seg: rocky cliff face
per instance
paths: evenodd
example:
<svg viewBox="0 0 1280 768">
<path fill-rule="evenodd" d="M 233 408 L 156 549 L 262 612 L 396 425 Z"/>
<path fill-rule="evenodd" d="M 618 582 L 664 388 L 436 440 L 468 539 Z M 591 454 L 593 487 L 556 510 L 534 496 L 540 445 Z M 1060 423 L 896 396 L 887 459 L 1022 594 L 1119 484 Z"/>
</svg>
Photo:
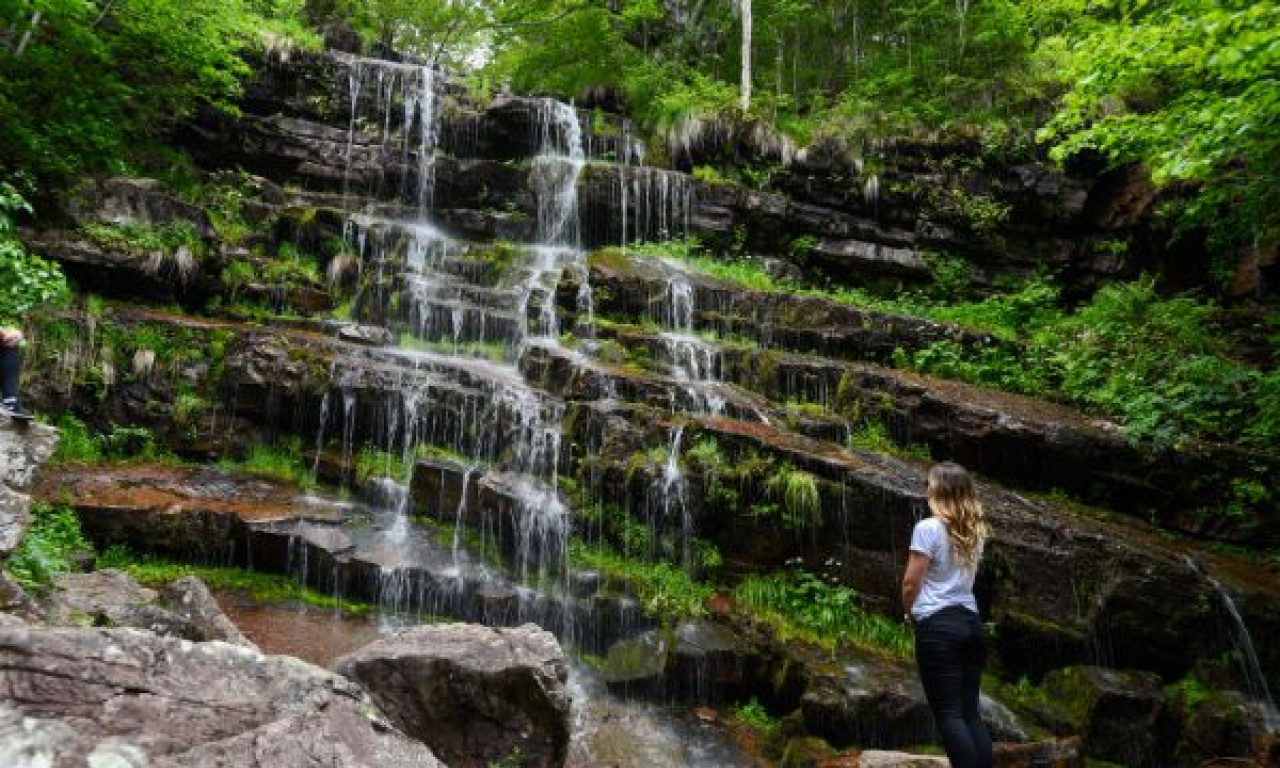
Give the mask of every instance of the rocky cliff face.
<svg viewBox="0 0 1280 768">
<path fill-rule="evenodd" d="M 1237 648 L 1232 611 L 1259 637 L 1280 628 L 1280 579 L 1187 541 L 1169 542 L 1149 521 L 1192 537 L 1235 543 L 1275 542 L 1280 527 L 1273 507 L 1226 517 L 1218 508 L 1235 478 L 1274 475 L 1269 463 L 1207 445 L 1172 456 L 1127 443 L 1109 426 L 1059 406 L 895 371 L 892 353 L 946 339 L 975 350 L 1002 342 L 961 328 L 859 309 L 820 297 L 766 295 L 621 248 L 624 243 L 696 234 L 716 243 L 796 257 L 792 268 L 827 270 L 855 282 L 926 282 L 933 279 L 926 251 L 952 249 L 970 256 L 987 279 L 1025 272 L 1044 258 L 1069 263 L 1077 286 L 1134 269 L 1142 249 L 1121 254 L 1106 244 L 1138 231 L 1151 199 L 1134 178 L 1076 178 L 1035 166 L 955 165 L 960 148 L 885 145 L 875 173 L 849 159 L 812 154 L 777 174 L 773 191 L 752 190 L 646 166 L 625 123 L 540 99 L 504 97 L 482 106 L 420 67 L 327 53 L 264 63 L 238 115 L 192 123 L 181 139 L 212 175 L 236 169 L 238 237 L 152 182 L 114 180 L 85 184 L 71 206 L 72 224 L 25 233 L 33 248 L 61 262 L 80 283 L 117 299 L 187 308 L 91 307 L 48 320 L 37 330 L 28 382 L 43 409 L 76 411 L 98 424 L 148 424 L 165 444 L 194 459 L 225 456 L 285 435 L 302 441 L 307 464 L 334 481 L 353 484 L 362 449 L 376 449 L 407 466 L 399 522 L 410 510 L 483 534 L 517 583 L 459 571 L 458 560 L 359 538 L 342 516 L 297 512 L 286 491 L 269 483 L 236 485 L 236 499 L 212 491 L 227 479 L 197 470 L 74 471 L 49 480 L 42 493 L 71 499 L 98 543 L 142 542 L 149 550 L 284 569 L 302 552 L 302 576 L 333 590 L 501 624 L 537 617 L 597 652 L 653 623 L 637 619 L 633 596 L 611 594 L 599 575 L 564 573 L 570 534 L 629 551 L 642 530 L 644 555 L 676 562 L 698 576 L 697 549 L 710 543 L 723 558 L 717 578 L 823 566 L 875 609 L 894 616 L 901 560 L 912 524 L 925 512 L 923 443 L 935 458 L 958 458 L 978 472 L 995 531 L 979 597 L 996 630 L 996 668 L 1011 680 L 1097 662 L 1179 679 Z M 859 723 L 839 672 L 778 678 L 792 708 L 807 700 L 815 722 Z M 182 238 L 157 244 L 106 238 L 91 223 L 181 224 Z M 1260 670 L 1280 687 L 1280 647 L 1259 644 Z M 811 504 L 789 501 L 779 476 L 811 489 Z M 526 584 L 551 572 L 566 579 L 533 599 Z M 849 436 L 877 425 L 885 443 L 869 450 Z M 762 674 L 742 690 L 768 689 Z"/>
<path fill-rule="evenodd" d="M 1028 157 L 1011 159 L 971 141 L 884 141 L 857 150 L 817 145 L 789 158 L 787 166 L 770 142 L 760 143 L 749 130 L 708 131 L 705 140 L 680 148 L 673 158 L 679 167 L 750 164 L 766 166 L 768 181 L 761 190 L 642 168 L 635 132 L 621 119 L 595 110 L 582 119 L 588 156 L 608 162 L 590 166 L 580 180 L 584 244 L 595 246 L 688 233 L 723 248 L 732 246 L 792 260 L 797 267 L 853 284 L 923 284 L 932 281 L 931 257 L 943 253 L 968 259 L 979 283 L 1006 277 L 1027 277 L 1048 267 L 1060 273 L 1069 293 L 1088 293 L 1101 282 L 1152 267 L 1167 235 L 1153 230 L 1154 191 L 1141 174 L 1128 169 L 1099 174 L 1063 172 Z M 314 189 L 371 194 L 390 201 L 412 186 L 417 172 L 413 152 L 385 143 L 375 130 L 349 141 L 349 125 L 365 120 L 371 129 L 384 118 L 366 91 L 380 87 L 391 100 L 408 65 L 375 84 L 347 77 L 352 65 L 374 71 L 369 60 L 328 52 L 264 61 L 244 100 L 247 113 L 233 120 L 211 119 L 192 125 L 183 140 L 212 166 L 249 168 L 270 177 L 292 179 Z M 507 96 L 483 105 L 451 86 L 443 90 L 435 172 L 439 218 L 469 233 L 525 240 L 536 213 L 528 169 L 517 162 L 537 151 L 539 100 Z M 667 218 L 657 209 L 684 195 L 692 200 L 687 212 Z"/>
</svg>

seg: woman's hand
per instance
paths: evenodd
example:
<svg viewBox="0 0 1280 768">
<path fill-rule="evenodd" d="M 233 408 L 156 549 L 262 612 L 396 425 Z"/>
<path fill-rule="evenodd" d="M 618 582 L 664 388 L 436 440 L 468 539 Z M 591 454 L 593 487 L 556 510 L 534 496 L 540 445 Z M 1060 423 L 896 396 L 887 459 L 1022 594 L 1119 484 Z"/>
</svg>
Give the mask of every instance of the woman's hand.
<svg viewBox="0 0 1280 768">
<path fill-rule="evenodd" d="M 16 328 L 8 327 L 0 327 L 0 346 L 15 346 L 21 343 L 25 339 L 22 331 Z"/>
</svg>

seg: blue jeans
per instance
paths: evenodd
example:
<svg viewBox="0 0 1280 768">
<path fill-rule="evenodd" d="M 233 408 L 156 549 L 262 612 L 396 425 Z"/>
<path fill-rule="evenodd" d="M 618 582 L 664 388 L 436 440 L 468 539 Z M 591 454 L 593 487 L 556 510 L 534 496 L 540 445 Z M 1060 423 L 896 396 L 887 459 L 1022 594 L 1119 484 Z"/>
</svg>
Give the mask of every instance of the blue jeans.
<svg viewBox="0 0 1280 768">
<path fill-rule="evenodd" d="M 990 735 L 979 714 L 979 687 L 986 651 L 984 632 L 980 617 L 972 611 L 961 606 L 949 606 L 918 622 L 915 629 L 915 649 L 921 680 L 947 755 L 953 768 L 989 768 L 992 764 L 992 749 Z"/>
</svg>

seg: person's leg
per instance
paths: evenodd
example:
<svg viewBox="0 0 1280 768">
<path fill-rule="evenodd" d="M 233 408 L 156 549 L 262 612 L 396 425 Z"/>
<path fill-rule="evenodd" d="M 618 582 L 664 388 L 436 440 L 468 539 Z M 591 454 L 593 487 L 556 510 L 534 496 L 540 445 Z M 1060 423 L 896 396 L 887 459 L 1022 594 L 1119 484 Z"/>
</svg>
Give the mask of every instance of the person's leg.
<svg viewBox="0 0 1280 768">
<path fill-rule="evenodd" d="M 19 385 L 21 366 L 21 348 L 16 344 L 10 345 L 0 345 L 0 399 L 11 403 L 16 406 L 19 395 Z"/>
<path fill-rule="evenodd" d="M 992 743 L 988 729 L 981 716 L 979 703 L 981 677 L 986 655 L 986 642 L 981 620 L 976 614 L 971 614 L 968 620 L 969 630 L 963 657 L 963 715 L 975 752 L 975 768 L 992 768 Z"/>
<path fill-rule="evenodd" d="M 921 679 L 930 708 L 952 768 L 979 768 L 978 757 L 970 730 L 964 718 L 964 686 L 963 659 L 965 632 L 963 621 L 951 612 L 925 618 L 916 628 L 916 654 Z"/>
</svg>

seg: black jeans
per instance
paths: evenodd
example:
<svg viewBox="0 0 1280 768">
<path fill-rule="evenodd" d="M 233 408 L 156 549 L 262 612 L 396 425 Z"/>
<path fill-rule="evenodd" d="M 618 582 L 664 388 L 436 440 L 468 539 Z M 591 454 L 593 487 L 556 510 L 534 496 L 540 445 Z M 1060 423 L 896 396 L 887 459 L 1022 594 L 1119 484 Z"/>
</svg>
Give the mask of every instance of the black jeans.
<svg viewBox="0 0 1280 768">
<path fill-rule="evenodd" d="M 979 685 L 986 652 L 983 628 L 979 615 L 962 606 L 949 606 L 918 622 L 915 629 L 915 651 L 922 683 L 947 755 L 953 768 L 989 768 L 992 764 L 992 749 L 990 735 L 979 714 Z"/>
<path fill-rule="evenodd" d="M 19 392 L 19 379 L 20 375 L 22 350 L 18 345 L 6 346 L 0 345 L 0 399 L 18 398 Z"/>
</svg>

